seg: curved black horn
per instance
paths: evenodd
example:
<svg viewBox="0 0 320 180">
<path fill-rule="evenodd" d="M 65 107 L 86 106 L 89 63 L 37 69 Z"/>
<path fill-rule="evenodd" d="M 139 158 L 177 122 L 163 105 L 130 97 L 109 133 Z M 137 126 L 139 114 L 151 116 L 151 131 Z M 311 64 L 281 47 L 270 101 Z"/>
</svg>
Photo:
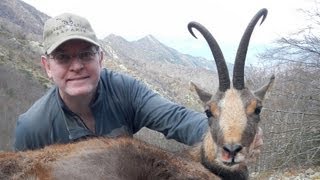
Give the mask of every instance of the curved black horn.
<svg viewBox="0 0 320 180">
<path fill-rule="evenodd" d="M 235 61 L 233 73 L 233 84 L 234 88 L 240 90 L 245 88 L 244 83 L 244 69 L 246 56 L 250 39 L 255 26 L 261 17 L 263 16 L 263 18 L 261 21 L 260 25 L 262 24 L 266 17 L 268 12 L 265 8 L 259 11 L 253 18 L 248 25 L 243 35 L 238 48 Z"/>
<path fill-rule="evenodd" d="M 228 71 L 226 63 L 224 57 L 220 48 L 217 42 L 211 34 L 204 26 L 199 23 L 195 22 L 190 22 L 188 25 L 188 29 L 191 34 L 196 38 L 197 38 L 193 32 L 192 29 L 193 28 L 197 29 L 203 36 L 206 40 L 210 48 L 216 63 L 217 68 L 218 72 L 219 80 L 219 90 L 223 92 L 230 88 L 230 80 Z"/>
</svg>

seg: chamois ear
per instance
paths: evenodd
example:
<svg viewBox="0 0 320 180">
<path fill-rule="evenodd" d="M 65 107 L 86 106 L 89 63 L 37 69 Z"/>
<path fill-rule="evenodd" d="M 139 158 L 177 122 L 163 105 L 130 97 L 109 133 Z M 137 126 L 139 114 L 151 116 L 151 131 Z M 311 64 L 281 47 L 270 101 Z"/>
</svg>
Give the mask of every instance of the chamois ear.
<svg viewBox="0 0 320 180">
<path fill-rule="evenodd" d="M 265 96 L 266 92 L 268 92 L 271 88 L 273 85 L 275 79 L 275 75 L 272 75 L 269 82 L 262 87 L 256 91 L 255 90 L 254 94 L 258 99 L 263 100 Z"/>
<path fill-rule="evenodd" d="M 190 82 L 190 88 L 192 91 L 196 91 L 196 92 L 198 95 L 200 99 L 203 103 L 207 103 L 211 98 L 212 96 L 213 95 L 200 88 L 194 83 L 191 80 Z"/>
</svg>

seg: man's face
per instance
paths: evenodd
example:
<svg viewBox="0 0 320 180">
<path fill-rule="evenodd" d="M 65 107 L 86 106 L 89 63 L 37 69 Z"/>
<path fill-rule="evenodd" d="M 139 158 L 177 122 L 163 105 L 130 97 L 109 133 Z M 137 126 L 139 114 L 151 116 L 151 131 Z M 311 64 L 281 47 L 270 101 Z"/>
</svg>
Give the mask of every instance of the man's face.
<svg viewBox="0 0 320 180">
<path fill-rule="evenodd" d="M 66 42 L 61 45 L 56 49 L 48 56 L 42 56 L 42 63 L 44 66 L 48 75 L 54 82 L 59 88 L 60 95 L 64 99 L 65 96 L 83 96 L 90 95 L 94 94 L 98 84 L 102 65 L 103 53 L 94 46 L 86 41 L 78 40 L 71 40 Z"/>
</svg>

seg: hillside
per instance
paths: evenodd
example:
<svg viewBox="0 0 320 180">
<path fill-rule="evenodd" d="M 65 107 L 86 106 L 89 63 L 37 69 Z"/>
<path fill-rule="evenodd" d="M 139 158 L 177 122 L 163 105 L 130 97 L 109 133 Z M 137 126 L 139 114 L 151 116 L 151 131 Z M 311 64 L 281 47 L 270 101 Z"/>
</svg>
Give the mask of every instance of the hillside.
<svg viewBox="0 0 320 180">
<path fill-rule="evenodd" d="M 0 0 L 0 17 L 1 31 L 5 30 L 15 35 L 29 36 L 38 40 L 41 40 L 43 27 L 44 22 L 50 17 L 38 11 L 38 10 L 22 1 L 18 0 Z"/>
<path fill-rule="evenodd" d="M 41 45 L 39 42 L 41 38 L 42 27 L 45 20 L 49 18 L 48 16 L 38 11 L 30 5 L 18 0 L 1 0 L 0 3 L 0 86 L 0 102 L 1 106 L 0 111 L 0 130 L 2 134 L 0 141 L 0 150 L 7 149 L 11 147 L 13 136 L 13 132 L 18 115 L 27 110 L 30 105 L 45 92 L 46 87 L 50 84 L 44 73 L 41 69 L 40 61 Z"/>
</svg>

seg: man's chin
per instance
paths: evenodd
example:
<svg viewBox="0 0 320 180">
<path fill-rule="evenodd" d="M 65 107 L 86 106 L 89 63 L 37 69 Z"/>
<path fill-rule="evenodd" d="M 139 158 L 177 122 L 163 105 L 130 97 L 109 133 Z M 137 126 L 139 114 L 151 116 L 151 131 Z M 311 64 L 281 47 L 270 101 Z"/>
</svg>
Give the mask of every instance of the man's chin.
<svg viewBox="0 0 320 180">
<path fill-rule="evenodd" d="M 65 93 L 69 95 L 67 96 L 74 97 L 85 97 L 90 96 L 94 93 L 94 89 L 93 88 L 85 87 L 76 87 L 74 88 L 70 88 L 66 89 Z"/>
</svg>

